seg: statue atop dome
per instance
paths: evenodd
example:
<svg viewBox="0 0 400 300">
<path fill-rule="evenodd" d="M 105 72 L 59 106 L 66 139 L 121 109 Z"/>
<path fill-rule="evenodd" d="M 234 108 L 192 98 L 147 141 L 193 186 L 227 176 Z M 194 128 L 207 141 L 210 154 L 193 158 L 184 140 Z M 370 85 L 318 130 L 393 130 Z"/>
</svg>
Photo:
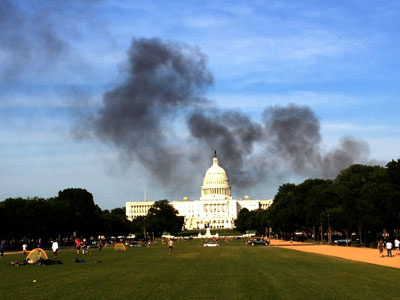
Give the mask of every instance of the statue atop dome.
<svg viewBox="0 0 400 300">
<path fill-rule="evenodd" d="M 207 170 L 205 176 L 203 180 L 203 184 L 201 188 L 201 195 L 200 200 L 223 200 L 232 199 L 231 192 L 231 188 L 229 184 L 229 180 L 225 171 L 222 167 L 219 166 L 216 150 L 214 152 L 213 163 L 211 167 Z"/>
</svg>

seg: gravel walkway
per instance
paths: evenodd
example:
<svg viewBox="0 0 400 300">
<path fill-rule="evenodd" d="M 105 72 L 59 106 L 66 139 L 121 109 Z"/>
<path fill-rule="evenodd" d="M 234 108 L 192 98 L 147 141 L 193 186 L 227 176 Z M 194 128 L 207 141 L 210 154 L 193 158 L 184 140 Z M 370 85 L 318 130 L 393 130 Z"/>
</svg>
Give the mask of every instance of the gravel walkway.
<svg viewBox="0 0 400 300">
<path fill-rule="evenodd" d="M 380 257 L 379 251 L 376 249 L 340 246 L 318 245 L 308 244 L 294 243 L 291 247 L 290 242 L 283 243 L 277 240 L 271 241 L 271 246 L 276 246 L 284 248 L 330 256 L 342 258 L 351 260 L 385 266 L 396 268 L 400 268 L 400 253 L 397 257 L 395 249 L 392 250 L 393 257 L 387 257 L 387 252 L 385 248 L 384 253 L 385 257 Z"/>
</svg>

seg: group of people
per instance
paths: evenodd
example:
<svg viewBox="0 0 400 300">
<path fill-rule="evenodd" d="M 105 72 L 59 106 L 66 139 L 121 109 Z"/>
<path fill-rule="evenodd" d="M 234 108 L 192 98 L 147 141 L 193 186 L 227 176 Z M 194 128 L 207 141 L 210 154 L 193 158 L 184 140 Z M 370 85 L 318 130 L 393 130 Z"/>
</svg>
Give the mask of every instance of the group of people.
<svg viewBox="0 0 400 300">
<path fill-rule="evenodd" d="M 380 240 L 377 247 L 379 251 L 381 257 L 384 257 L 383 250 L 384 252 L 384 248 L 386 248 L 388 257 L 393 257 L 392 251 L 393 247 L 393 244 L 389 241 L 391 240 L 387 241 Z M 400 245 L 400 241 L 396 238 L 394 242 L 394 247 L 396 252 L 396 256 L 398 256 L 400 253 L 400 249 L 399 251 Z"/>
<path fill-rule="evenodd" d="M 52 246 L 51 247 L 53 253 L 53 257 L 54 259 L 57 258 L 59 247 L 58 241 L 59 240 L 55 239 L 51 241 Z M 43 246 L 42 241 L 40 238 L 37 244 L 37 248 L 43 249 Z M 27 252 L 27 245 L 25 242 L 22 246 L 24 256 Z"/>
<path fill-rule="evenodd" d="M 81 250 L 83 255 L 88 254 L 89 252 L 89 246 L 86 239 L 84 238 L 78 238 L 75 240 L 75 244 L 76 254 L 79 255 Z M 93 241 L 93 245 L 99 249 L 99 251 L 101 251 L 103 247 L 101 240 L 97 242 L 95 241 Z"/>
<path fill-rule="evenodd" d="M 57 256 L 59 248 L 58 240 L 56 239 L 51 241 L 52 245 L 51 247 L 53 254 L 53 258 L 57 258 Z M 26 242 L 24 240 L 24 243 L 22 245 L 22 252 L 24 256 L 26 256 L 28 252 L 28 246 Z M 0 249 L 1 257 L 3 257 L 5 246 L 4 242 L 2 242 L 0 246 Z M 43 249 L 42 239 L 39 239 L 36 245 L 36 248 Z"/>
</svg>

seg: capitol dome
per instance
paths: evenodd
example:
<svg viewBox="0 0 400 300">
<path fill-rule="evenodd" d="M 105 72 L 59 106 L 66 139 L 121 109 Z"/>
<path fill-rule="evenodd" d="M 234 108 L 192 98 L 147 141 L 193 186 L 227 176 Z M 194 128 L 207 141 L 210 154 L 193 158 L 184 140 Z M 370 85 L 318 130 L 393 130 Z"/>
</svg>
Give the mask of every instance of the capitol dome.
<svg viewBox="0 0 400 300">
<path fill-rule="evenodd" d="M 213 159 L 213 164 L 206 172 L 201 189 L 201 195 L 200 200 L 228 199 L 232 199 L 231 194 L 231 188 L 229 185 L 229 180 L 225 171 L 220 165 L 219 167 L 218 159 L 215 152 Z"/>
</svg>

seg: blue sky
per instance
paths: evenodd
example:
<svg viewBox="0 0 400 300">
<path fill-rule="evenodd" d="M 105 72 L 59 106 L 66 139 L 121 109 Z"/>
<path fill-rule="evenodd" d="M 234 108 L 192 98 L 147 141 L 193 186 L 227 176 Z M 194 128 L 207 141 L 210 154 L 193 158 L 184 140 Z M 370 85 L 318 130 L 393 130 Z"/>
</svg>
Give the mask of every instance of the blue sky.
<svg viewBox="0 0 400 300">
<path fill-rule="evenodd" d="M 202 177 L 209 164 L 198 170 L 188 187 L 166 188 L 152 184 L 152 179 L 135 160 L 128 167 L 120 162 L 118 153 L 114 147 L 93 139 L 76 140 L 71 134 L 71 127 L 80 113 L 99 109 L 104 93 L 118 84 L 123 77 L 127 51 L 133 38 L 158 38 L 175 41 L 198 47 L 207 57 L 207 64 L 214 77 L 214 83 L 205 96 L 222 109 L 238 109 L 255 119 L 260 119 L 265 106 L 295 104 L 309 106 L 320 119 L 323 148 L 330 149 L 344 136 L 351 136 L 369 143 L 370 158 L 383 163 L 400 157 L 399 85 L 400 71 L 400 4 L 394 1 L 108 1 L 67 1 L 63 4 L 46 1 L 6 1 L 0 8 L 0 72 L 0 200 L 10 197 L 52 197 L 65 187 L 84 187 L 93 194 L 96 202 L 104 209 L 124 206 L 125 201 L 141 200 L 145 189 L 149 199 L 178 199 L 188 194 L 192 199 L 199 196 Z M 270 178 L 271 184 L 254 192 L 259 198 L 272 198 L 282 181 Z M 235 191 L 235 183 L 231 182 L 235 196 L 240 197 L 253 191 Z M 185 128 L 177 124 L 178 135 L 185 135 Z"/>
</svg>

